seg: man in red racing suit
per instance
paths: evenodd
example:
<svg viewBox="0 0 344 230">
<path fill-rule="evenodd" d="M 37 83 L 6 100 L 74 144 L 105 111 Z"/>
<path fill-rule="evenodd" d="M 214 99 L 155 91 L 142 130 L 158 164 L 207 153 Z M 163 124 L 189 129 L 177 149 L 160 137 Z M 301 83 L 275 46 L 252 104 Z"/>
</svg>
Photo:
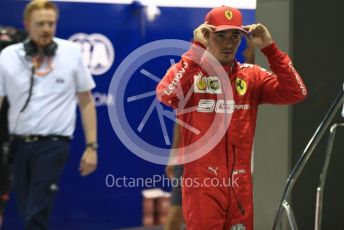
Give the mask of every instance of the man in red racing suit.
<svg viewBox="0 0 344 230">
<path fill-rule="evenodd" d="M 188 230 L 253 230 L 253 199 L 251 169 L 251 157 L 258 105 L 263 103 L 280 104 L 291 104 L 303 100 L 307 94 L 305 86 L 287 54 L 283 53 L 272 40 L 269 32 L 263 24 L 257 24 L 242 26 L 241 12 L 234 8 L 223 6 L 211 10 L 206 17 L 206 22 L 197 28 L 194 32 L 194 41 L 190 49 L 184 54 L 179 62 L 171 67 L 157 87 L 157 96 L 160 101 L 169 106 L 178 109 L 182 104 L 180 95 L 185 96 L 189 90 L 193 90 L 186 104 L 188 108 L 198 108 L 187 112 L 181 113 L 177 111 L 177 118 L 197 129 L 207 131 L 211 125 L 216 115 L 228 109 L 232 114 L 228 128 L 215 147 L 202 157 L 196 160 L 185 163 L 183 180 L 192 179 L 199 182 L 191 186 L 183 186 L 183 212 Z M 256 65 L 238 63 L 234 57 L 243 35 L 247 41 L 265 55 L 270 65 L 271 73 Z M 231 99 L 235 102 L 228 106 L 223 100 L 218 100 L 219 96 L 224 94 L 224 89 L 219 88 L 220 76 L 210 75 L 204 69 L 208 53 L 213 55 L 223 68 L 230 83 L 233 95 Z M 180 135 L 183 146 L 187 146 L 198 140 L 200 136 L 184 127 L 180 127 Z M 222 182 L 231 178 L 230 186 L 225 186 Z M 205 52 L 201 54 L 197 51 L 201 47 L 206 48 Z M 204 182 L 215 181 L 219 182 L 205 186 Z"/>
</svg>

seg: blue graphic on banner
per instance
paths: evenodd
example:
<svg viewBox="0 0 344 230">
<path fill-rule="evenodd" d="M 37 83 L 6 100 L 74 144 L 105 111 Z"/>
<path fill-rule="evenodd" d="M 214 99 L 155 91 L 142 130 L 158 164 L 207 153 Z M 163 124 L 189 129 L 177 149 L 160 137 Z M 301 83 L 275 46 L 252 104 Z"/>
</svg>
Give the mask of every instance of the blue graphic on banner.
<svg viewBox="0 0 344 230">
<path fill-rule="evenodd" d="M 146 161 L 134 154 L 120 141 L 112 127 L 108 113 L 108 106 L 112 109 L 117 102 L 117 98 L 108 93 L 111 80 L 116 83 L 116 79 L 112 79 L 116 70 L 124 59 L 132 52 L 143 45 L 153 41 L 164 39 L 177 39 L 189 42 L 192 40 L 193 30 L 201 24 L 205 15 L 210 10 L 206 8 L 181 8 L 159 7 L 159 14 L 152 18 L 147 17 L 143 6 L 135 3 L 129 5 L 119 4 L 74 3 L 58 2 L 60 16 L 57 28 L 57 36 L 62 38 L 69 39 L 80 44 L 84 52 L 84 60 L 90 68 L 96 82 L 97 86 L 93 91 L 97 107 L 99 141 L 98 168 L 95 173 L 87 177 L 80 177 L 78 170 L 80 158 L 84 150 L 84 138 L 79 115 L 69 160 L 61 178 L 60 190 L 57 197 L 51 219 L 52 229 L 85 229 L 116 229 L 143 225 L 143 205 L 142 190 L 151 187 L 161 188 L 166 191 L 170 191 L 168 187 L 163 185 L 161 181 L 153 185 L 130 187 L 125 188 L 114 183 L 114 178 L 151 178 L 155 175 L 163 175 L 165 166 Z M 143 140 L 153 145 L 168 149 L 172 140 L 172 134 L 173 120 L 165 119 L 166 131 L 162 132 L 157 111 L 153 113 L 140 129 L 140 125 L 155 96 L 145 96 L 136 104 L 127 103 L 126 115 L 130 125 Z M 137 77 L 131 78 L 124 94 L 126 98 L 155 90 L 157 82 L 148 78 L 138 77 L 149 72 L 158 78 L 162 77 L 171 64 L 170 60 L 179 61 L 180 57 L 168 54 L 163 58 L 158 58 L 146 63 L 144 68 L 146 72 L 142 73 L 136 72 Z M 27 1 L 8 1 L 0 0 L 0 24 L 22 28 L 22 15 L 24 7 Z M 6 209 L 4 229 L 19 229 L 24 225 L 20 224 L 13 195 Z M 243 10 L 244 24 L 250 24 L 254 22 L 254 10 Z M 238 53 L 238 61 L 243 61 L 242 53 L 245 47 L 244 39 Z"/>
</svg>

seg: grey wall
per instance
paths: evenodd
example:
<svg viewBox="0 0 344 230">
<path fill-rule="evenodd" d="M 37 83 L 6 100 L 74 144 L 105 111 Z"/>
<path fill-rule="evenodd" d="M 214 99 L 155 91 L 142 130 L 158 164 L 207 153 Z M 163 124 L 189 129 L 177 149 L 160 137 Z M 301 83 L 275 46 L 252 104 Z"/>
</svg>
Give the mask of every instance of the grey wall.
<svg viewBox="0 0 344 230">
<path fill-rule="evenodd" d="M 338 5 L 341 1 L 328 0 L 319 4 L 314 4 L 313 0 L 294 1 L 294 52 L 295 64 L 302 74 L 308 88 L 309 96 L 302 106 L 296 106 L 293 110 L 293 130 L 292 141 L 294 149 L 292 156 L 292 162 L 295 163 L 335 98 L 341 89 L 344 81 L 344 74 L 342 69 L 344 65 L 343 53 L 344 51 L 342 32 L 343 25 L 342 8 Z M 327 178 L 324 200 L 323 229 L 344 229 L 343 225 L 344 211 L 343 213 L 344 200 L 342 196 L 344 193 L 343 173 L 344 151 L 344 131 L 339 129 L 334 146 L 333 156 Z M 328 132 L 311 157 L 309 162 L 296 185 L 293 194 L 293 201 L 295 208 L 296 216 L 300 229 L 313 229 L 314 223 L 315 191 L 324 159 L 326 143 L 328 136 Z M 344 122 L 344 119 L 338 115 L 334 121 Z"/>
<path fill-rule="evenodd" d="M 342 88 L 344 77 L 342 69 L 344 62 L 343 54 L 344 46 L 342 35 L 342 8 L 338 7 L 338 1 L 328 0 L 319 4 L 311 0 L 296 1 L 290 0 L 257 0 L 257 21 L 267 25 L 274 39 L 283 51 L 287 51 L 292 57 L 295 66 L 304 80 L 309 92 L 308 98 L 300 104 L 290 107 L 262 106 L 259 113 L 255 142 L 255 170 L 254 174 L 255 210 L 255 229 L 264 230 L 272 228 L 272 223 L 283 188 L 287 177 L 336 96 Z M 328 136 L 328 131 L 309 161 L 296 184 L 292 194 L 292 205 L 294 209 L 299 229 L 314 229 L 315 192 L 324 158 L 325 149 Z M 343 174 L 344 150 L 344 130 L 339 130 L 336 139 L 326 185 L 324 198 L 323 229 L 343 229 L 344 211 L 343 213 L 344 199 L 340 197 L 344 192 Z M 266 67 L 265 58 L 257 51 L 256 63 Z M 344 122 L 343 118 L 338 114 L 333 122 Z M 283 229 L 290 229 L 284 225 Z"/>
<path fill-rule="evenodd" d="M 255 156 L 254 165 L 255 163 L 254 178 L 255 218 L 255 229 L 260 230 L 272 229 L 273 219 L 277 209 L 278 204 L 281 198 L 282 191 L 290 168 L 290 158 L 289 145 L 290 139 L 289 135 L 290 131 L 290 123 L 289 116 L 291 108 L 287 106 L 277 106 L 265 105 L 260 107 L 258 118 L 255 142 Z M 290 4 L 289 0 L 257 0 L 257 12 L 256 17 L 257 21 L 267 26 L 274 40 L 283 51 L 290 53 Z M 262 66 L 268 67 L 265 57 L 258 51 L 256 53 L 256 63 Z"/>
</svg>

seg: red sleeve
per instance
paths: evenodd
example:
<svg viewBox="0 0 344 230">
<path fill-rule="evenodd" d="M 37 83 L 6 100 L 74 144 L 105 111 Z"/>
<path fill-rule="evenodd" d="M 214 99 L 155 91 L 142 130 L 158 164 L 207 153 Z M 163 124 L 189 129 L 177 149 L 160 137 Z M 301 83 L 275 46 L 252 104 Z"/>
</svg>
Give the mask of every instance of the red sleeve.
<svg viewBox="0 0 344 230">
<path fill-rule="evenodd" d="M 272 73 L 262 68 L 258 67 L 256 69 L 258 78 L 260 94 L 259 92 L 259 103 L 284 104 L 292 104 L 300 101 L 304 99 L 307 94 L 307 90 L 300 76 L 294 67 L 288 55 L 279 50 L 276 44 L 272 42 L 272 44 L 268 46 L 261 50 L 267 58 L 270 65 L 270 69 L 274 72 Z"/>
<path fill-rule="evenodd" d="M 169 68 L 162 80 L 159 83 L 156 89 L 157 98 L 163 103 L 174 108 L 178 108 L 178 104 L 184 97 L 190 89 L 192 85 L 193 76 L 197 70 L 199 65 L 198 64 L 204 52 L 204 47 L 200 43 L 194 42 L 188 51 L 184 54 L 179 62 Z"/>
</svg>

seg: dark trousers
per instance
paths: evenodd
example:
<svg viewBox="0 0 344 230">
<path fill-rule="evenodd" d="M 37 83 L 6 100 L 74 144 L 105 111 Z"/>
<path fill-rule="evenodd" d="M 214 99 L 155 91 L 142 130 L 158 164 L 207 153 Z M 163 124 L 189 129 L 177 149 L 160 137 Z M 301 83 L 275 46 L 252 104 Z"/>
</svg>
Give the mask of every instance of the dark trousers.
<svg viewBox="0 0 344 230">
<path fill-rule="evenodd" d="M 183 165 L 174 165 L 173 167 L 174 179 L 175 177 L 178 181 L 178 184 L 174 185 L 173 186 L 171 192 L 171 205 L 176 206 L 182 206 L 182 192 L 181 187 L 183 172 Z"/>
<path fill-rule="evenodd" d="M 41 141 L 27 142 L 16 140 L 13 145 L 13 150 L 15 154 L 13 165 L 13 177 L 14 189 L 16 194 L 19 211 L 25 222 L 25 230 L 44 230 L 48 229 L 48 221 L 53 205 L 53 201 L 58 190 L 58 182 L 66 161 L 69 155 L 69 142 L 60 140 L 58 141 Z"/>
<path fill-rule="evenodd" d="M 2 142 L 0 145 L 0 215 L 3 214 L 4 208 L 5 210 L 5 205 L 9 197 L 9 194 L 11 186 L 10 166 L 7 162 L 4 161 L 2 148 L 1 146 Z"/>
</svg>

